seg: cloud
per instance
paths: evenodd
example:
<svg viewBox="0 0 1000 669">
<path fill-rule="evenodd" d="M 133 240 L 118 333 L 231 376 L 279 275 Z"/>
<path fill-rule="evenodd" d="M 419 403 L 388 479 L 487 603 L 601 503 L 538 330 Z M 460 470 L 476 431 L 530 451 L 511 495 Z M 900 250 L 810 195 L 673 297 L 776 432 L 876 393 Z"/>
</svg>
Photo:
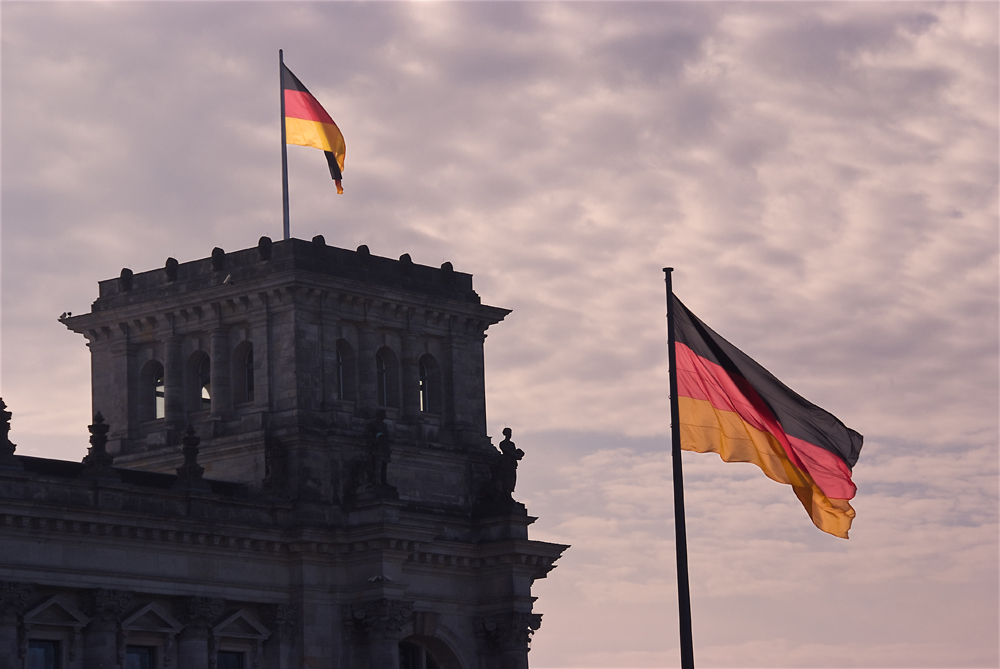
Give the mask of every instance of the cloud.
<svg viewBox="0 0 1000 669">
<path fill-rule="evenodd" d="M 99 278 L 207 256 L 212 247 L 244 248 L 280 231 L 276 50 L 331 112 L 347 136 L 346 195 L 335 196 L 321 154 L 298 146 L 289 148 L 293 235 L 349 248 L 366 243 L 374 253 L 471 271 L 484 302 L 515 309 L 486 341 L 490 431 L 510 424 L 527 452 L 518 492 L 540 518 L 533 536 L 575 544 L 550 578 L 537 585 L 547 622 L 534 643 L 533 665 L 661 666 L 676 657 L 662 630 L 673 629 L 669 476 L 662 445 L 669 429 L 662 266 L 673 266 L 675 290 L 696 314 L 795 389 L 867 436 L 857 472 L 859 519 L 848 543 L 816 533 L 787 489 L 764 479 L 752 468 L 690 458 L 690 527 L 700 614 L 736 636 L 705 629 L 699 657 L 716 666 L 921 666 L 996 665 L 998 318 L 997 6 L 989 3 L 474 3 L 12 3 L 2 7 L 2 392 L 13 413 L 18 452 L 79 459 L 87 446 L 89 360 L 83 342 L 54 321 L 59 312 L 86 312 Z M 814 625 L 817 599 L 828 618 Z"/>
</svg>

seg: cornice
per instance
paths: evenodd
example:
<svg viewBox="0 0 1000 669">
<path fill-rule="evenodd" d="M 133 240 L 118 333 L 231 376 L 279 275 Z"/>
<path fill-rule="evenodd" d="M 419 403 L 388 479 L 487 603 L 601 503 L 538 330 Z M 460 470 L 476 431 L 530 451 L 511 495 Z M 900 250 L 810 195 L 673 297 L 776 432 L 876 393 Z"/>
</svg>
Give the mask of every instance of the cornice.
<svg viewBox="0 0 1000 669">
<path fill-rule="evenodd" d="M 316 275 L 300 270 L 292 269 L 247 280 L 237 284 L 221 284 L 190 292 L 176 294 L 64 318 L 61 322 L 69 329 L 95 341 L 154 335 L 159 338 L 238 325 L 266 318 L 267 313 L 277 313 L 304 307 L 323 308 L 326 317 L 337 317 L 341 320 L 406 330 L 416 326 L 432 334 L 481 334 L 490 326 L 503 320 L 511 310 L 368 284 L 357 280 Z"/>
</svg>

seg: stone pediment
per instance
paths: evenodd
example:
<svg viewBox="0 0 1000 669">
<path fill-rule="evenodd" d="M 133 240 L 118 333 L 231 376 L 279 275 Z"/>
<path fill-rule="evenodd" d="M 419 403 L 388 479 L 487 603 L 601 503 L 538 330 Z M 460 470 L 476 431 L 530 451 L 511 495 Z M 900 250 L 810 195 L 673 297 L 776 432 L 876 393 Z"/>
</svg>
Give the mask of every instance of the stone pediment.
<svg viewBox="0 0 1000 669">
<path fill-rule="evenodd" d="M 90 618 L 85 615 L 64 597 L 59 594 L 48 599 L 24 615 L 24 624 L 28 626 L 41 625 L 81 628 L 85 626 L 90 622 Z"/>
<path fill-rule="evenodd" d="M 122 629 L 128 631 L 137 631 L 152 632 L 170 635 L 174 635 L 180 632 L 184 626 L 160 605 L 155 603 L 151 603 L 142 607 L 127 617 L 122 622 Z"/>
<path fill-rule="evenodd" d="M 227 615 L 222 621 L 213 628 L 213 636 L 257 640 L 261 641 L 265 640 L 270 636 L 271 632 L 255 619 L 243 608 Z"/>
</svg>

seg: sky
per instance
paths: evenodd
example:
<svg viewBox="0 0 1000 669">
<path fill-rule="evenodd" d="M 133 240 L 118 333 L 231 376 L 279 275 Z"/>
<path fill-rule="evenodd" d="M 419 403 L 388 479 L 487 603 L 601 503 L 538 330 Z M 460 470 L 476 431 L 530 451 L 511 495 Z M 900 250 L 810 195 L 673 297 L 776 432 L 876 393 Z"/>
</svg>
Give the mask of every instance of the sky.
<svg viewBox="0 0 1000 669">
<path fill-rule="evenodd" d="M 410 253 L 415 262 L 470 272 L 485 303 L 514 310 L 486 339 L 488 422 L 495 439 L 506 425 L 523 451 L 516 495 L 535 517 L 531 538 L 573 545 L 534 590 L 543 620 L 529 655 L 534 668 L 664 668 L 678 665 L 663 271 L 673 266 L 675 292 L 695 314 L 801 394 L 866 436 L 855 472 L 857 517 L 848 541 L 816 531 L 789 488 L 770 481 L 751 465 L 722 463 L 715 455 L 684 454 L 696 662 L 702 667 L 862 668 L 999 666 L 998 470 L 1000 271 L 998 267 L 998 3 L 703 3 L 273 3 L 3 2 L 0 6 L 0 393 L 14 414 L 11 436 L 21 454 L 80 460 L 88 447 L 89 363 L 85 341 L 56 322 L 62 311 L 88 312 L 100 279 L 161 267 L 169 255 L 183 262 L 282 236 L 277 53 L 329 111 L 346 137 L 345 195 L 337 196 L 320 151 L 289 146 L 291 234 L 390 257 Z"/>
</svg>

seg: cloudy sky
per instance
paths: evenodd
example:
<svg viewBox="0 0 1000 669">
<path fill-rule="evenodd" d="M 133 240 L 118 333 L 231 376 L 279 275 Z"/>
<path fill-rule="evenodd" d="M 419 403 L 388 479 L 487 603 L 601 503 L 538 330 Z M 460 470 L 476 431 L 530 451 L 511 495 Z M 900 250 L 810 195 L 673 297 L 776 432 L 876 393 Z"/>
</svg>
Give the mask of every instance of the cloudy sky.
<svg viewBox="0 0 1000 669">
<path fill-rule="evenodd" d="M 532 537 L 573 544 L 549 578 L 535 585 L 544 622 L 531 650 L 532 667 L 664 667 L 678 664 L 668 444 L 669 427 L 662 266 L 674 266 L 676 292 L 696 314 L 798 391 L 865 435 L 850 541 L 816 531 L 788 488 L 769 481 L 750 465 L 723 464 L 713 455 L 685 454 L 696 658 L 702 667 L 997 667 L 998 662 L 998 4 L 994 3 L 411 3 L 2 3 L 2 395 L 12 409 L 17 452 L 79 460 L 86 450 L 90 365 L 84 341 L 55 321 L 62 311 L 87 312 L 99 279 L 160 267 L 168 255 L 186 261 L 281 236 L 277 50 L 340 124 L 348 145 L 343 197 L 336 195 L 320 151 L 289 147 L 292 235 L 349 248 L 368 243 L 373 253 L 471 271 L 484 302 L 515 310 L 486 340 L 491 434 L 509 425 L 524 451 L 517 495 L 538 518 Z"/>
</svg>

